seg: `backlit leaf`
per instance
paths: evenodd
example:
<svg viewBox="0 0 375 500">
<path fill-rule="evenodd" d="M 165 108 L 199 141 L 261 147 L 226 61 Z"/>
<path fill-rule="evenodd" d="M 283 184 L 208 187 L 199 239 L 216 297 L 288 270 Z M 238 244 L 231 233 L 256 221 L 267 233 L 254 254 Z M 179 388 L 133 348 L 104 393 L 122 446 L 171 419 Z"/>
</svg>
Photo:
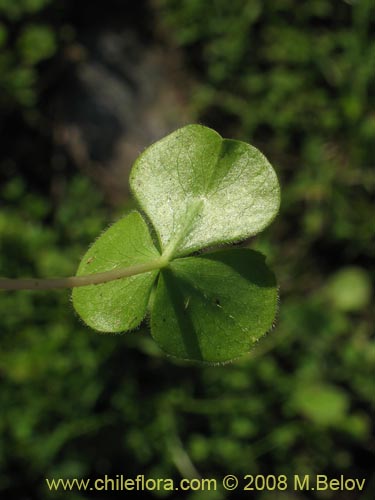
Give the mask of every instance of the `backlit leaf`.
<svg viewBox="0 0 375 500">
<path fill-rule="evenodd" d="M 216 244 L 244 239 L 261 231 L 272 221 L 278 211 L 280 199 L 278 181 L 274 170 L 262 153 L 249 144 L 239 141 L 224 139 L 212 129 L 198 125 L 189 125 L 178 130 L 152 145 L 138 158 L 132 170 L 130 181 L 131 187 L 139 203 L 152 222 L 158 235 L 163 252 L 173 256 L 185 255 L 193 251 Z"/>
</svg>

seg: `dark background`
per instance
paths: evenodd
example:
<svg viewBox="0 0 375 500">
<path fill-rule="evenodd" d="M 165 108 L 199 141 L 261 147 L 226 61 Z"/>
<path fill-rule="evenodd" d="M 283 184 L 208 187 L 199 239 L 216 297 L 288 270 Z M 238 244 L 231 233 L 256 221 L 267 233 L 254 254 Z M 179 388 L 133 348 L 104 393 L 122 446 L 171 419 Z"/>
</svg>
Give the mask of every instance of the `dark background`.
<svg viewBox="0 0 375 500">
<path fill-rule="evenodd" d="M 257 492 L 251 497 L 261 500 L 287 499 L 372 500 L 375 489 L 371 445 L 375 354 L 370 305 L 372 293 L 370 273 L 374 255 L 370 241 L 374 227 L 374 83 L 375 49 L 372 41 L 374 10 L 371 0 L 315 0 L 307 3 L 296 0 L 178 0 L 79 2 L 71 0 L 0 0 L 0 275 L 11 277 L 72 275 L 88 245 L 106 226 L 133 206 L 128 190 L 128 173 L 135 158 L 146 146 L 183 124 L 197 122 L 213 127 L 225 136 L 250 142 L 263 151 L 277 171 L 282 187 L 282 208 L 273 225 L 249 244 L 264 253 L 277 275 L 280 287 L 280 310 L 277 326 L 247 357 L 223 367 L 192 366 L 166 358 L 150 338 L 146 324 L 136 332 L 120 336 L 99 335 L 83 326 L 72 310 L 68 291 L 0 293 L 0 491 L 6 499 L 93 498 L 91 492 L 48 492 L 44 478 L 100 477 L 122 475 L 172 478 L 256 474 L 326 474 L 333 477 L 367 478 L 367 492 Z M 238 498 L 238 494 L 195 492 L 183 498 Z M 116 495 L 102 492 L 97 498 Z"/>
</svg>

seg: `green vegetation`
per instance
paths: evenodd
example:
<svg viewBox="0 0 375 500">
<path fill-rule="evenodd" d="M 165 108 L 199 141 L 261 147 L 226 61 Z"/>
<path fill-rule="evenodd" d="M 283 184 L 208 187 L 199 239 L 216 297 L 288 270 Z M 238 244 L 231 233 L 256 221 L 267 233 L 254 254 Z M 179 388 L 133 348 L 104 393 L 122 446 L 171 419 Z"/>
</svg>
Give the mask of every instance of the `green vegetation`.
<svg viewBox="0 0 375 500">
<path fill-rule="evenodd" d="M 371 71 L 374 51 L 370 28 L 373 11 L 370 1 L 231 1 L 216 0 L 207 16 L 208 2 L 154 0 L 154 17 L 165 43 L 177 45 L 195 82 L 191 95 L 195 120 L 217 129 L 223 135 L 255 144 L 276 166 L 283 192 L 280 212 L 271 229 L 256 236 L 250 247 L 265 254 L 279 281 L 281 303 L 276 329 L 258 342 L 252 353 L 226 366 L 189 365 L 165 357 L 147 333 L 148 325 L 123 336 L 96 335 L 75 318 L 66 291 L 1 293 L 0 408 L 0 490 L 8 498 L 67 498 L 67 493 L 47 494 L 44 477 L 95 477 L 119 474 L 177 478 L 183 476 L 221 477 L 227 474 L 322 474 L 366 478 L 366 493 L 324 492 L 329 500 L 370 498 L 374 486 L 371 445 L 371 409 L 373 405 L 375 353 L 370 305 L 373 289 L 369 275 L 373 261 L 372 238 L 373 147 L 374 118 L 371 112 Z M 26 180 L 41 167 L 31 156 L 27 167 L 19 167 L 14 177 L 8 160 L 0 158 L 0 275 L 13 277 L 71 275 L 87 247 L 109 221 L 122 217 L 127 205 L 112 209 L 87 179 L 71 173 L 56 195 Z M 318 492 L 287 492 L 286 499 L 319 499 Z M 260 490 L 253 496 L 260 500 L 273 500 L 277 494 Z M 90 493 L 71 492 L 69 498 L 93 498 Z M 48 14 L 40 16 L 37 23 L 50 26 Z M 200 495 L 189 492 L 185 498 L 196 499 Z M 45 176 L 53 174 L 45 162 Z M 6 50 L 14 50 L 6 38 Z M 39 147 L 47 147 L 41 137 Z"/>
<path fill-rule="evenodd" d="M 7 111 L 13 110 L 16 105 L 28 109 L 36 104 L 38 97 L 38 76 L 38 64 L 52 57 L 57 49 L 57 37 L 52 26 L 35 20 L 37 15 L 42 12 L 53 0 L 19 0 L 15 2 L 11 0 L 0 0 L 0 14 L 3 20 L 0 24 L 0 106 Z"/>
<path fill-rule="evenodd" d="M 103 332 L 126 332 L 139 326 L 146 314 L 151 298 L 152 335 L 167 353 L 183 359 L 214 362 L 228 361 L 248 351 L 257 340 L 272 327 L 277 307 L 277 288 L 275 278 L 267 267 L 261 254 L 245 250 L 215 252 L 193 259 L 180 258 L 199 250 L 252 236 L 268 225 L 278 211 L 280 200 L 279 187 L 276 175 L 266 158 L 255 148 L 243 142 L 223 139 L 214 130 L 198 125 L 190 125 L 176 131 L 148 148 L 135 163 L 131 178 L 133 191 L 151 221 L 159 241 L 154 242 L 145 220 L 138 211 L 134 211 L 110 227 L 90 248 L 83 258 L 76 277 L 53 279 L 0 279 L 0 289 L 36 290 L 73 287 L 73 305 L 84 321 L 93 328 Z"/>
<path fill-rule="evenodd" d="M 183 257 L 199 250 L 228 242 L 242 240 L 261 231 L 274 218 L 279 206 L 279 188 L 276 176 L 271 166 L 259 151 L 244 142 L 223 139 L 213 130 L 197 125 L 189 125 L 171 134 L 150 147 L 137 159 L 131 174 L 131 187 L 141 206 L 149 218 L 157 235 L 159 251 L 153 242 L 145 221 L 138 212 L 134 212 L 116 223 L 98 239 L 83 258 L 77 275 L 94 275 L 98 273 L 134 270 L 128 277 L 105 283 L 73 289 L 73 305 L 87 324 L 100 331 L 113 332 L 126 331 L 137 327 L 144 317 L 152 294 L 151 319 L 151 334 L 166 352 L 180 358 L 214 362 L 227 361 L 244 353 L 272 326 L 276 313 L 277 293 L 275 279 L 266 266 L 260 254 L 246 250 L 222 251 L 188 259 Z"/>
</svg>

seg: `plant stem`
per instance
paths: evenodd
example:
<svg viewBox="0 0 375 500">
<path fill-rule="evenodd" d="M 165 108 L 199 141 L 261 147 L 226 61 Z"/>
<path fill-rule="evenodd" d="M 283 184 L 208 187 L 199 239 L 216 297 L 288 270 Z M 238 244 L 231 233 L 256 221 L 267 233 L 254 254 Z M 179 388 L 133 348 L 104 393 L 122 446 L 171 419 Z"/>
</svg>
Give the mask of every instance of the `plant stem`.
<svg viewBox="0 0 375 500">
<path fill-rule="evenodd" d="M 124 268 L 117 268 L 109 271 L 88 275 L 61 278 L 41 279 L 16 279 L 0 278 L 0 289 L 9 290 L 44 290 L 69 288 L 100 284 L 148 272 L 168 266 L 168 260 L 162 256 L 145 263 L 137 264 Z"/>
</svg>

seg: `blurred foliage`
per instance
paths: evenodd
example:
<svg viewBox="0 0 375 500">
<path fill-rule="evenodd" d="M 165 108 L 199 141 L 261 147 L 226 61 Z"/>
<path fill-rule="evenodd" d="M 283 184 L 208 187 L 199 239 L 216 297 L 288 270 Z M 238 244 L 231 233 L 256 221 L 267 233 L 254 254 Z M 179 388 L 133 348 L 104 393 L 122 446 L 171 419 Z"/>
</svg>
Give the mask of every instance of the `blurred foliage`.
<svg viewBox="0 0 375 500">
<path fill-rule="evenodd" d="M 301 5 L 294 0 L 251 0 L 217 1 L 213 3 L 194 1 L 159 0 L 166 23 L 177 44 L 199 54 L 196 58 L 199 77 L 203 82 L 195 99 L 204 110 L 210 106 L 225 119 L 231 116 L 236 118 L 243 136 L 258 136 L 286 150 L 296 151 L 295 137 L 307 135 L 310 142 L 333 133 L 342 144 L 349 140 L 348 149 L 363 157 L 362 143 L 373 136 L 375 129 L 374 117 L 368 105 L 368 96 L 375 60 L 375 47 L 370 35 L 373 6 L 372 0 L 353 1 L 351 5 L 343 1 L 334 3 L 328 0 L 319 0 Z"/>
<path fill-rule="evenodd" d="M 371 408 L 374 402 L 375 350 L 370 302 L 374 294 L 369 274 L 373 259 L 373 149 L 374 123 L 371 82 L 375 53 L 370 34 L 371 2 L 367 0 L 298 2 L 294 0 L 241 1 L 153 0 L 158 32 L 182 51 L 189 69 L 195 76 L 192 101 L 197 118 L 224 134 L 259 145 L 275 166 L 282 183 L 282 211 L 271 227 L 252 243 L 252 247 L 265 252 L 279 277 L 281 299 L 279 317 L 275 330 L 267 335 L 247 357 L 230 365 L 214 367 L 179 364 L 160 353 L 144 328 L 128 335 L 100 336 L 86 329 L 74 316 L 67 291 L 0 293 L 1 348 L 0 353 L 0 490 L 8 498 L 66 498 L 66 494 L 47 494 L 43 478 L 112 475 L 174 477 L 195 475 L 197 471 L 204 477 L 219 477 L 226 474 L 323 474 L 367 478 L 369 488 L 375 485 L 371 464 Z M 0 186 L 0 273 L 9 276 L 48 276 L 72 274 L 88 243 L 122 212 L 110 213 L 98 192 L 84 177 L 72 175 L 58 187 L 58 195 L 47 195 L 26 182 L 35 167 L 31 159 L 26 169 Z M 28 21 L 30 9 L 40 9 L 47 1 L 0 2 L 0 10 L 8 13 L 0 28 L 1 68 L 8 60 L 12 72 L 35 69 L 40 60 L 59 50 L 59 41 L 28 27 L 38 25 L 54 30 L 41 9 L 37 20 Z M 6 90 L 20 113 L 28 100 L 19 99 L 17 77 Z M 334 491 L 323 498 L 335 500 L 349 498 Z M 48 182 L 55 183 L 53 169 L 43 169 Z M 320 498 L 316 492 L 300 493 L 298 498 Z M 265 500 L 277 497 L 260 491 L 255 498 Z M 9 76 L 2 69 L 1 86 Z M 85 498 L 82 494 L 72 493 L 69 498 Z M 9 105 L 1 98 L 2 112 Z M 8 168 L 0 158 L 0 170 Z M 361 498 L 354 491 L 349 499 Z M 8 28 L 16 23 L 20 31 Z"/>
<path fill-rule="evenodd" d="M 37 16 L 43 16 L 44 10 L 53 0 L 0 0 L 0 104 L 2 111 L 12 109 L 16 106 L 28 108 L 36 104 L 39 90 L 39 76 L 38 65 L 43 61 L 47 60 L 53 56 L 57 49 L 57 37 L 53 26 L 36 21 Z"/>
</svg>

